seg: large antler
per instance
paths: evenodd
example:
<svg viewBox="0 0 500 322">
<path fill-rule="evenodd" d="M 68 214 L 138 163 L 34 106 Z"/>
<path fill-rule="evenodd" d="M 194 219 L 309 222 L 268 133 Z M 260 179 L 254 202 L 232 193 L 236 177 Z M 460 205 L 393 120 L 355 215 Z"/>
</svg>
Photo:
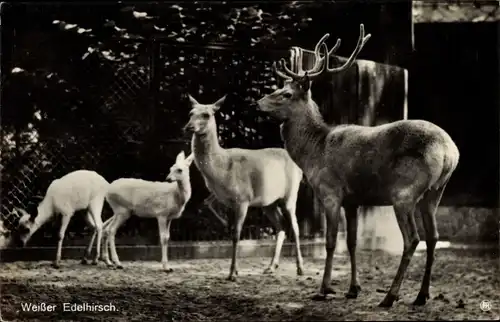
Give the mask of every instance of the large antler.
<svg viewBox="0 0 500 322">
<path fill-rule="evenodd" d="M 336 52 L 340 46 L 341 42 L 341 38 L 337 39 L 336 43 L 332 49 L 328 50 L 325 42 L 330 35 L 327 33 L 318 41 L 314 49 L 315 61 L 313 68 L 307 71 L 303 71 L 302 64 L 303 52 L 308 50 L 295 46 L 290 49 L 291 54 L 290 58 L 292 67 L 296 72 L 287 67 L 284 59 L 280 59 L 279 63 L 284 72 L 279 71 L 276 67 L 276 63 L 272 64 L 277 75 L 287 80 L 303 77 L 306 73 L 311 78 L 317 77 L 326 70 L 329 73 L 337 73 L 349 68 L 352 65 L 362 49 L 371 36 L 371 33 L 365 36 L 364 25 L 360 23 L 360 35 L 356 47 L 351 55 L 346 62 L 342 66 L 334 68 L 328 68 L 330 56 Z M 323 45 L 326 47 L 325 55 L 323 56 L 320 51 Z"/>
<path fill-rule="evenodd" d="M 353 64 L 362 49 L 366 43 L 371 37 L 371 33 L 365 36 L 364 24 L 360 24 L 360 33 L 356 47 L 349 58 L 348 59 L 342 66 L 334 68 L 329 68 L 328 65 L 329 59 L 329 55 L 327 56 L 326 61 L 326 71 L 329 73 L 337 73 L 347 69 Z M 339 40 L 337 42 L 339 45 Z"/>
</svg>

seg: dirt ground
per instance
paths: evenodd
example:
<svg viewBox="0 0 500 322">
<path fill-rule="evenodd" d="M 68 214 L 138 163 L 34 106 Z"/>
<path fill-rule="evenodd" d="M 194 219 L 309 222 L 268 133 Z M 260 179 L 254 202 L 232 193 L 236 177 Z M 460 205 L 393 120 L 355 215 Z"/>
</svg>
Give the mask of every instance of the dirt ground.
<svg viewBox="0 0 500 322">
<path fill-rule="evenodd" d="M 305 258 L 305 276 L 296 277 L 293 258 L 284 258 L 276 275 L 261 275 L 270 259 L 251 258 L 239 260 L 239 276 L 236 282 L 226 281 L 230 259 L 176 261 L 171 263 L 174 272 L 170 273 L 161 272 L 159 262 L 125 262 L 124 270 L 108 270 L 101 262 L 99 266 L 82 266 L 76 261 L 64 261 L 60 270 L 52 269 L 49 262 L 21 262 L 1 264 L 0 275 L 2 281 L 1 296 L 2 317 L 6 321 L 218 321 L 261 321 L 404 320 L 454 320 L 499 319 L 500 305 L 498 254 L 485 253 L 477 250 L 460 250 L 438 249 L 431 286 L 431 300 L 423 307 L 415 307 L 411 305 L 419 289 L 424 269 L 425 252 L 417 252 L 411 264 L 400 293 L 400 300 L 390 309 L 382 309 L 377 307 L 391 283 L 399 261 L 399 257 L 380 252 L 359 252 L 358 259 L 359 275 L 362 291 L 358 299 L 348 300 L 344 297 L 349 281 L 349 257 L 337 256 L 333 281 L 338 292 L 331 298 L 321 302 L 310 300 L 319 287 L 324 261 Z M 115 312 L 65 312 L 62 307 L 64 302 L 75 303 L 114 304 Z M 57 305 L 54 312 L 24 312 L 20 303 L 44 303 Z M 480 304 L 484 299 L 492 302 L 491 311 L 480 310 Z"/>
</svg>

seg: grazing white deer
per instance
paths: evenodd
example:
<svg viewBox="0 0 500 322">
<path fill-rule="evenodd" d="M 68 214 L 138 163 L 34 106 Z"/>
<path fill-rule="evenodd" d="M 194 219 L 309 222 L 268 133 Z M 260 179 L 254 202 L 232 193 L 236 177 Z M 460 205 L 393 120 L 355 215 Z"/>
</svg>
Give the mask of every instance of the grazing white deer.
<svg viewBox="0 0 500 322">
<path fill-rule="evenodd" d="M 264 212 L 275 226 L 278 232 L 274 255 L 270 264 L 264 273 L 271 273 L 275 271 L 279 264 L 280 253 L 285 236 L 283 217 L 283 212 L 290 218 L 295 242 L 297 275 L 303 275 L 303 261 L 300 248 L 299 231 L 296 215 L 296 203 L 302 177 L 302 171 L 291 159 L 286 150 L 279 148 L 271 148 L 250 150 L 237 148 L 225 149 L 219 145 L 216 120 L 214 114 L 223 105 L 226 95 L 213 104 L 201 104 L 189 95 L 192 106 L 190 113 L 190 119 L 184 128 L 193 132 L 192 141 L 192 149 L 196 166 L 200 170 L 209 191 L 222 203 L 235 212 L 232 259 L 228 280 L 235 280 L 238 273 L 236 261 L 239 239 L 246 216 L 249 207 L 262 207 Z"/>
<path fill-rule="evenodd" d="M 87 264 L 90 257 L 95 237 L 97 236 L 97 244 L 96 255 L 91 263 L 96 265 L 100 257 L 101 244 L 103 224 L 101 216 L 104 203 L 105 194 L 109 185 L 108 181 L 96 172 L 87 170 L 77 170 L 53 181 L 48 188 L 45 197 L 38 206 L 36 217 L 30 215 L 24 209 L 16 208 L 22 215 L 20 219 L 16 235 L 18 242 L 24 247 L 33 234 L 56 214 L 61 214 L 62 218 L 59 232 L 56 258 L 53 265 L 56 269 L 60 267 L 61 254 L 62 246 L 66 230 L 71 219 L 76 211 L 83 210 L 87 210 L 86 221 L 95 231 L 85 252 L 82 263 Z"/>
<path fill-rule="evenodd" d="M 168 258 L 167 253 L 170 234 L 170 227 L 172 220 L 180 218 L 187 203 L 191 196 L 190 172 L 189 168 L 193 160 L 192 154 L 186 158 L 182 150 L 177 156 L 175 163 L 171 168 L 165 182 L 155 182 L 132 178 L 122 178 L 112 181 L 105 198 L 115 214 L 105 224 L 103 259 L 111 268 L 114 264 L 118 268 L 123 268 L 116 251 L 115 236 L 119 227 L 130 217 L 132 213 L 139 217 L 152 218 L 157 218 L 159 230 L 160 242 L 162 250 L 161 259 L 163 270 L 167 272 L 173 271 L 168 266 Z M 109 249 L 111 249 L 111 255 L 112 263 L 109 259 Z"/>
<path fill-rule="evenodd" d="M 403 120 L 372 127 L 356 125 L 340 125 L 329 127 L 323 120 L 316 104 L 311 98 L 310 81 L 324 72 L 338 73 L 350 67 L 370 36 L 364 37 L 364 27 L 360 24 L 360 36 L 354 51 L 344 65 L 334 68 L 328 66 L 329 58 L 327 46 L 323 43 L 317 46 L 315 66 L 303 75 L 295 73 L 285 66 L 283 59 L 279 62 L 284 71 L 274 70 L 286 80 L 283 87 L 261 98 L 257 103 L 259 109 L 269 113 L 282 121 L 281 134 L 288 152 L 303 171 L 318 197 L 323 202 L 327 218 L 326 257 L 324 273 L 320 291 L 314 298 L 321 299 L 334 291 L 330 285 L 334 252 L 341 206 L 345 207 L 347 226 L 347 244 L 351 259 L 351 281 L 347 297 L 356 298 L 360 290 L 357 278 L 355 251 L 357 230 L 357 207 L 363 205 L 392 205 L 403 237 L 403 252 L 399 267 L 389 291 L 379 306 L 390 307 L 397 298 L 406 271 L 419 241 L 414 215 L 417 206 L 421 213 L 426 234 L 427 252 L 426 266 L 421 288 L 413 305 L 424 305 L 429 297 L 429 287 L 436 243 L 438 236 L 435 214 L 444 190 L 459 161 L 459 151 L 452 139 L 444 130 L 432 123 L 422 120 Z M 320 51 L 326 55 L 321 60 Z M 335 47 L 341 42 L 339 38 Z"/>
</svg>

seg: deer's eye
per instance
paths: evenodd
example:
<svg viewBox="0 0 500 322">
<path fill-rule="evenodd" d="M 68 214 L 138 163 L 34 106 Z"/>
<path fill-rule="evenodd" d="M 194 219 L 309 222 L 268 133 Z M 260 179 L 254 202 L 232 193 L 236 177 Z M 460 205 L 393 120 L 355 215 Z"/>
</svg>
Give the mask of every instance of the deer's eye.
<svg viewBox="0 0 500 322">
<path fill-rule="evenodd" d="M 292 97 L 292 93 L 288 92 L 284 92 L 286 93 L 283 93 L 283 97 L 287 99 L 291 98 Z"/>
<path fill-rule="evenodd" d="M 207 119 L 210 118 L 210 114 L 208 113 L 203 113 L 202 116 L 203 119 Z"/>
</svg>

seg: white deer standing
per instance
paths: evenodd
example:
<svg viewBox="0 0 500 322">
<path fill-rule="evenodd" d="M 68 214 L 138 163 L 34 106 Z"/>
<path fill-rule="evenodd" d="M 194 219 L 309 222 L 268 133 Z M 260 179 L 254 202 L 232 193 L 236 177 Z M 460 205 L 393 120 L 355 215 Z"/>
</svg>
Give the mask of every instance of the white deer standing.
<svg viewBox="0 0 500 322">
<path fill-rule="evenodd" d="M 269 113 L 282 121 L 281 134 L 287 150 L 292 158 L 304 172 L 315 193 L 323 203 L 327 217 L 326 256 L 324 273 L 320 291 L 314 298 L 321 299 L 334 291 L 330 285 L 334 252 L 341 206 L 345 208 L 347 225 L 347 245 L 351 260 L 351 281 L 347 297 L 356 298 L 360 289 L 357 277 L 355 250 L 357 234 L 357 207 L 363 205 L 392 205 L 403 237 L 403 254 L 396 274 L 390 289 L 379 306 L 390 307 L 397 298 L 405 273 L 420 239 L 414 217 L 415 207 L 420 209 L 426 234 L 427 256 L 424 278 L 414 305 L 424 305 L 429 297 L 429 287 L 438 233 L 435 214 L 445 188 L 459 162 L 459 150 L 448 134 L 435 124 L 422 120 L 403 120 L 372 127 L 356 125 L 340 125 L 329 127 L 323 120 L 316 103 L 311 99 L 310 81 L 324 72 L 338 73 L 350 67 L 370 36 L 364 37 L 364 27 L 360 24 L 360 36 L 355 49 L 347 61 L 340 67 L 332 68 L 328 66 L 329 58 L 327 46 L 323 43 L 317 46 L 315 66 L 303 75 L 292 72 L 281 59 L 282 72 L 275 67 L 275 72 L 286 80 L 284 86 L 260 99 L 257 103 L 259 109 Z M 324 59 L 320 56 L 320 50 L 325 54 Z M 334 48 L 339 48 L 340 38 Z"/>
<path fill-rule="evenodd" d="M 192 154 L 186 158 L 182 150 L 177 156 L 175 163 L 171 168 L 165 182 L 155 182 L 132 178 L 123 178 L 112 181 L 105 198 L 115 214 L 105 222 L 103 259 L 109 267 L 123 268 L 116 251 L 115 236 L 118 229 L 132 214 L 145 218 L 157 218 L 160 238 L 162 267 L 165 272 L 172 272 L 172 268 L 168 268 L 168 242 L 170 238 L 170 228 L 172 220 L 181 217 L 186 204 L 191 196 L 190 172 L 189 168 L 193 160 Z M 111 262 L 109 258 L 109 249 L 111 249 Z"/>
<path fill-rule="evenodd" d="M 270 264 L 264 273 L 271 273 L 275 271 L 279 264 L 280 253 L 285 237 L 283 212 L 290 218 L 295 243 L 297 275 L 303 275 L 303 261 L 300 248 L 299 231 L 296 215 L 296 203 L 302 177 L 302 172 L 284 149 L 278 148 L 254 149 L 256 150 L 234 148 L 225 149 L 220 146 L 218 139 L 217 126 L 214 114 L 224 103 L 226 96 L 211 104 L 200 104 L 194 97 L 189 96 L 192 107 L 189 121 L 186 125 L 185 129 L 193 132 L 192 141 L 192 150 L 195 162 L 203 177 L 207 188 L 219 201 L 235 212 L 232 259 L 228 280 L 235 280 L 238 273 L 236 259 L 239 240 L 242 229 L 249 207 L 262 207 L 264 212 L 275 226 L 278 232 L 274 255 Z"/>
<path fill-rule="evenodd" d="M 53 266 L 59 269 L 61 257 L 62 246 L 66 230 L 72 217 L 76 211 L 83 210 L 88 210 L 85 218 L 88 225 L 94 228 L 94 233 L 85 252 L 82 263 L 88 263 L 95 238 L 97 235 L 97 244 L 96 255 L 91 264 L 97 265 L 100 255 L 103 225 L 101 215 L 104 203 L 105 194 L 109 184 L 103 177 L 94 171 L 84 170 L 78 170 L 67 174 L 60 178 L 54 180 L 49 186 L 44 198 L 37 207 L 37 217 L 31 216 L 24 210 L 18 207 L 16 210 L 22 213 L 16 235 L 18 241 L 23 247 L 27 243 L 33 234 L 47 222 L 52 219 L 55 214 L 61 214 L 62 217 L 59 232 L 56 256 Z"/>
</svg>

